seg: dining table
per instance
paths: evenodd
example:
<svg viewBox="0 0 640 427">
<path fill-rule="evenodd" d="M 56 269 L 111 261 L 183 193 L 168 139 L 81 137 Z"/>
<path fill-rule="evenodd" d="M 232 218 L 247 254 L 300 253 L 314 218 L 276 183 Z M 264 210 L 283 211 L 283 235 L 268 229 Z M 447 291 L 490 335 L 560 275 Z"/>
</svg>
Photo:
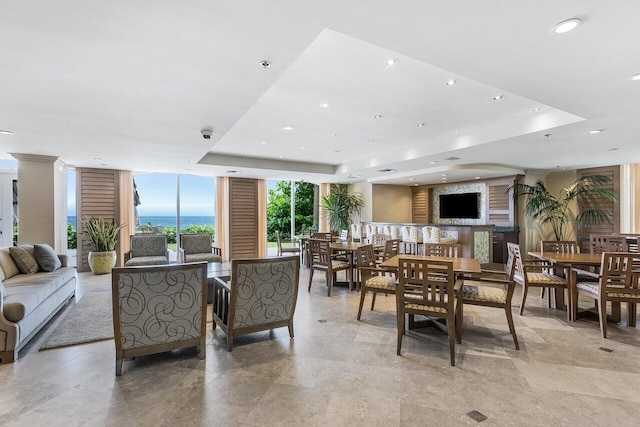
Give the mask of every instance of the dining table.
<svg viewBox="0 0 640 427">
<path fill-rule="evenodd" d="M 365 242 L 352 242 L 338 241 L 330 243 L 329 247 L 333 254 L 338 254 L 343 253 L 345 254 L 350 265 L 352 281 L 353 284 L 358 290 L 359 286 L 359 276 L 357 273 L 357 264 L 355 261 L 355 254 L 360 247 L 366 246 L 370 244 Z M 384 248 L 384 245 L 373 245 L 374 249 L 379 248 Z M 349 290 L 352 290 L 351 286 Z"/>
<path fill-rule="evenodd" d="M 481 265 L 479 260 L 475 258 L 449 257 L 440 257 L 420 255 L 411 255 L 401 254 L 392 257 L 382 262 L 379 266 L 388 269 L 399 269 L 399 259 L 427 260 L 440 261 L 448 261 L 452 263 L 453 272 L 457 275 L 479 275 L 482 271 Z M 416 321 L 413 315 L 409 315 L 408 329 L 413 330 L 427 327 L 436 326 L 447 334 L 447 332 L 441 323 L 431 319 L 424 321 Z M 457 292 L 464 281 L 457 281 L 455 289 Z"/>
<path fill-rule="evenodd" d="M 601 265 L 602 258 L 602 254 L 582 253 L 543 252 L 528 252 L 529 256 L 545 261 L 547 261 L 558 268 L 565 268 L 565 277 L 567 281 L 568 304 L 567 305 L 567 316 L 570 321 L 577 321 L 577 303 L 576 299 L 577 293 L 576 285 L 577 281 L 577 275 L 570 269 L 576 267 L 597 267 Z M 614 310 L 614 319 L 616 315 L 615 311 L 618 311 L 617 315 L 619 319 L 620 314 L 618 305 L 618 310 Z"/>
</svg>

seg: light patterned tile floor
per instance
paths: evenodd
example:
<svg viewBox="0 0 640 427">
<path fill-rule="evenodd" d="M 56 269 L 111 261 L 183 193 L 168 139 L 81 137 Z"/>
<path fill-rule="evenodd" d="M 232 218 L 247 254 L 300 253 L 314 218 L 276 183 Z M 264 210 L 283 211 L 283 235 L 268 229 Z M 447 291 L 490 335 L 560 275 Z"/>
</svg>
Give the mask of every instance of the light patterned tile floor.
<svg viewBox="0 0 640 427">
<path fill-rule="evenodd" d="M 200 360 L 189 350 L 125 361 L 122 378 L 114 376 L 115 356 L 113 340 L 39 352 L 38 348 L 73 306 L 69 306 L 22 351 L 18 362 L 0 366 L 0 425 L 93 426 L 271 425 L 384 426 L 411 425 L 473 425 L 478 423 L 465 414 L 475 409 L 488 418 L 481 425 L 637 425 L 640 366 L 636 363 L 640 341 L 640 330 L 610 324 L 610 339 L 601 339 L 597 321 L 566 322 L 565 313 L 546 308 L 546 303 L 531 292 L 524 316 L 514 316 L 522 350 L 515 351 L 502 310 L 474 307 L 465 308 L 463 344 L 456 346 L 456 367 L 449 366 L 448 338 L 438 331 L 428 331 L 422 338 L 411 334 L 403 339 L 402 357 L 396 355 L 396 327 L 393 297 L 378 297 L 375 311 L 368 310 L 368 297 L 361 321 L 355 321 L 359 295 L 341 287 L 335 288 L 332 297 L 327 298 L 323 275 L 315 276 L 311 293 L 306 292 L 307 271 L 303 269 L 295 323 L 296 338 L 290 341 L 286 328 L 237 338 L 232 353 L 226 351 L 226 337 L 219 329 L 207 331 L 207 359 Z M 80 273 L 77 296 L 110 289 L 110 277 Z M 513 301 L 519 302 L 519 289 Z M 600 347 L 613 349 L 605 353 Z"/>
</svg>

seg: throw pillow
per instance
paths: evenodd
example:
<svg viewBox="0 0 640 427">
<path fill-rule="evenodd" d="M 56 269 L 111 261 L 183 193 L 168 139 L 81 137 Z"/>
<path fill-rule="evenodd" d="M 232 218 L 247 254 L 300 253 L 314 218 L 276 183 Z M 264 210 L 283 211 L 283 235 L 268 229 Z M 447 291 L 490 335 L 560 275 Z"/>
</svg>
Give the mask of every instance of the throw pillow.
<svg viewBox="0 0 640 427">
<path fill-rule="evenodd" d="M 62 264 L 58 256 L 55 251 L 50 245 L 46 244 L 34 244 L 34 252 L 37 263 L 39 265 L 40 269 L 46 272 L 51 272 L 61 268 Z"/>
<path fill-rule="evenodd" d="M 32 274 L 38 272 L 38 264 L 35 257 L 34 252 L 33 246 L 29 245 L 21 245 L 16 247 L 10 247 L 9 250 L 11 257 L 18 268 L 23 274 Z"/>
</svg>

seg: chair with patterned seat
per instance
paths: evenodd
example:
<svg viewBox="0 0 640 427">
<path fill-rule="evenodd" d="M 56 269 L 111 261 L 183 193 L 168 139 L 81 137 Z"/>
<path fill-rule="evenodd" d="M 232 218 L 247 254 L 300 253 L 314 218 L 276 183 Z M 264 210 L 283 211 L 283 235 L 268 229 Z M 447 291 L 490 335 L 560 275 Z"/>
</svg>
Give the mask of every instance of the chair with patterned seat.
<svg viewBox="0 0 640 427">
<path fill-rule="evenodd" d="M 359 307 L 357 316 L 357 320 L 360 320 L 365 298 L 368 291 L 372 292 L 371 310 L 374 311 L 375 302 L 377 293 L 395 294 L 396 284 L 395 277 L 387 275 L 389 270 L 377 267 L 376 256 L 372 245 L 359 246 L 356 253 L 358 270 L 361 278 L 361 291 Z"/>
<path fill-rule="evenodd" d="M 326 274 L 326 282 L 328 289 L 328 296 L 331 296 L 331 292 L 333 285 L 336 281 L 338 271 L 345 271 L 348 277 L 349 283 L 349 287 L 351 290 L 353 283 L 352 270 L 349 262 L 335 259 L 332 253 L 329 240 L 321 239 L 308 239 L 309 255 L 310 266 L 308 290 L 310 293 L 314 271 L 324 271 Z"/>
<path fill-rule="evenodd" d="M 513 339 L 516 350 L 520 350 L 512 315 L 512 299 L 515 287 L 515 283 L 513 279 L 515 270 L 515 252 L 510 252 L 505 271 L 496 271 L 483 269 L 480 277 L 465 278 L 464 283 L 458 294 L 458 302 L 456 319 L 458 342 L 461 344 L 463 320 L 463 306 L 469 305 L 498 308 L 504 309 L 507 319 L 509 329 Z"/>
<path fill-rule="evenodd" d="M 509 256 L 514 256 L 515 264 L 515 269 L 513 278 L 516 283 L 522 285 L 522 295 L 519 313 L 522 316 L 528 292 L 530 287 L 546 287 L 564 291 L 567 287 L 567 280 L 548 272 L 548 269 L 553 267 L 550 263 L 543 261 L 528 261 L 525 263 L 521 255 L 520 246 L 514 243 L 507 243 Z"/>
<path fill-rule="evenodd" d="M 207 233 L 200 233 L 198 234 L 181 234 L 180 239 L 179 258 L 180 262 L 197 262 L 204 261 L 209 263 L 214 262 L 222 262 L 222 254 L 221 249 L 212 245 L 212 236 Z"/>
</svg>

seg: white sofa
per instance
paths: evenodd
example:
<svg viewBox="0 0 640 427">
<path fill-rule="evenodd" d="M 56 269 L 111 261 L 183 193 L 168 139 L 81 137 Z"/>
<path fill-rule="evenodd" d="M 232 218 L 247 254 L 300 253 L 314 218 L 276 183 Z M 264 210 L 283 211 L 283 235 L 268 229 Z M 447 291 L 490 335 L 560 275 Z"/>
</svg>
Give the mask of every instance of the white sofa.
<svg viewBox="0 0 640 427">
<path fill-rule="evenodd" d="M 39 271 L 33 274 L 22 274 L 10 255 L 9 247 L 0 248 L 0 358 L 2 363 L 8 363 L 16 360 L 20 349 L 75 295 L 76 287 L 76 269 L 67 267 L 66 255 L 58 255 L 62 266 L 54 271 L 49 272 Z"/>
</svg>

